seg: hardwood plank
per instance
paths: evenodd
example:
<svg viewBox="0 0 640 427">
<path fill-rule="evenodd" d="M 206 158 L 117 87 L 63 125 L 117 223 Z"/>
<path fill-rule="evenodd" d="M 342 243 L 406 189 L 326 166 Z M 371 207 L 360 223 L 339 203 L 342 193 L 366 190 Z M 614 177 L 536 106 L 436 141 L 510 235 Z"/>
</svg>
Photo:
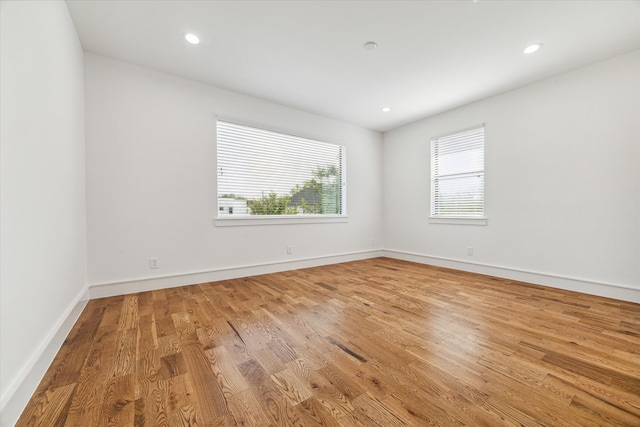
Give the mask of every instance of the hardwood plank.
<svg viewBox="0 0 640 427">
<path fill-rule="evenodd" d="M 137 329 L 118 329 L 115 345 L 115 353 L 113 360 L 112 369 L 110 375 L 112 377 L 116 377 L 133 374 L 136 365 L 137 357 L 137 347 L 138 333 Z"/>
<path fill-rule="evenodd" d="M 279 372 L 286 369 L 286 365 L 269 348 L 263 348 L 253 352 L 254 357 L 260 364 L 267 373 L 272 374 Z"/>
<path fill-rule="evenodd" d="M 202 416 L 202 422 L 206 423 L 210 423 L 229 412 L 227 407 L 227 403 L 219 387 L 214 374 L 210 368 L 209 362 L 201 347 L 194 344 L 182 346 L 182 351 L 189 375 L 190 381 L 195 397 L 197 403 L 196 407 Z"/>
<path fill-rule="evenodd" d="M 204 351 L 206 357 L 220 389 L 225 397 L 232 396 L 249 388 L 247 383 L 228 353 L 225 347 L 222 346 Z"/>
<path fill-rule="evenodd" d="M 291 370 L 296 376 L 305 386 L 306 390 L 310 391 L 316 402 L 322 406 L 331 414 L 333 418 L 339 419 L 355 410 L 350 400 L 340 392 L 340 390 L 333 384 L 331 380 L 322 375 L 319 371 L 309 369 L 308 365 L 305 365 L 302 360 L 298 359 L 291 366 Z"/>
<path fill-rule="evenodd" d="M 401 419 L 391 410 L 373 397 L 366 393 L 353 400 L 353 404 L 357 409 L 359 417 L 367 421 L 369 425 L 384 427 L 391 427 L 389 426 L 399 427 L 410 426 L 411 424 L 406 422 Z"/>
<path fill-rule="evenodd" d="M 106 384 L 111 371 L 110 367 L 113 362 L 113 350 L 115 343 L 117 332 L 106 327 L 107 331 L 103 333 L 99 331 L 92 343 L 92 347 L 83 367 L 81 369 L 77 385 L 69 411 L 74 412 L 79 411 L 86 407 L 99 406 L 103 400 Z"/>
<path fill-rule="evenodd" d="M 229 397 L 229 410 L 237 425 L 242 426 L 268 426 L 270 423 L 267 417 L 264 413 L 252 391 L 248 389 L 237 393 Z"/>
<path fill-rule="evenodd" d="M 138 306 L 138 294 L 127 294 L 124 298 L 118 323 L 118 329 L 121 330 L 132 329 L 137 328 L 139 319 Z"/>
<path fill-rule="evenodd" d="M 296 405 L 313 396 L 312 393 L 302 381 L 297 376 L 287 369 L 270 376 L 271 378 L 280 391 L 289 401 L 292 405 Z"/>
<path fill-rule="evenodd" d="M 253 391 L 264 413 L 277 425 L 288 425 L 287 422 L 298 419 L 299 415 L 293 412 L 291 405 L 278 389 L 269 376 L 259 363 L 255 359 L 251 359 L 238 366 L 240 371 Z"/>
<path fill-rule="evenodd" d="M 128 374 L 121 376 L 113 377 L 108 381 L 102 403 L 102 413 L 105 418 L 108 425 L 129 425 L 134 422 L 135 414 L 135 379 L 133 374 Z"/>
<path fill-rule="evenodd" d="M 323 426 L 339 426 L 338 421 L 334 418 L 331 415 L 319 401 L 313 397 L 311 397 L 297 405 L 296 408 L 300 414 L 302 419 L 302 425 Z"/>
<path fill-rule="evenodd" d="M 52 426 L 60 427 L 64 426 L 68 415 L 75 386 L 72 384 L 48 390 L 39 397 L 31 408 L 23 413 L 18 423 L 22 425 L 43 427 Z"/>
</svg>

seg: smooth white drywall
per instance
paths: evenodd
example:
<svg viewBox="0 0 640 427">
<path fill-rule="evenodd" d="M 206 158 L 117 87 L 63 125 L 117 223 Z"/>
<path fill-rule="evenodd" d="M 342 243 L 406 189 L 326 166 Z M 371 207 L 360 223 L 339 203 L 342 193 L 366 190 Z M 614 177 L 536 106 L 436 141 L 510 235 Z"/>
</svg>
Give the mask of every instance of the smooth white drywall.
<svg viewBox="0 0 640 427">
<path fill-rule="evenodd" d="M 92 54 L 85 55 L 87 158 L 88 275 L 90 285 L 199 272 L 228 268 L 260 265 L 380 249 L 382 229 L 381 134 L 359 127 Z M 340 142 L 347 146 L 348 223 L 216 227 L 216 114 Z M 149 257 L 158 258 L 160 269 L 149 270 Z M 286 246 L 293 246 L 293 254 L 287 254 Z"/>
<path fill-rule="evenodd" d="M 474 263 L 640 289 L 640 50 L 601 62 L 411 124 L 384 134 L 383 140 L 384 214 L 384 235 L 385 249 L 443 259 Z M 481 226 L 432 224 L 428 223 L 430 188 L 429 144 L 431 138 L 471 127 L 485 122 L 486 213 L 489 225 Z M 466 256 L 466 247 L 474 247 L 473 256 Z M 591 293 L 588 284 L 581 291 Z"/>
<path fill-rule="evenodd" d="M 20 404 L 6 406 L 18 389 L 29 396 L 37 384 L 25 383 L 27 377 L 42 375 L 51 360 L 42 360 L 42 356 L 56 346 L 55 338 L 66 327 L 70 327 L 69 316 L 78 314 L 77 306 L 86 294 L 86 243 L 83 72 L 83 53 L 65 2 L 33 2 L 1 1 L 0 115 L 2 124 L 0 132 L 1 181 L 0 198 L 1 231 L 0 236 L 0 376 L 3 425 L 11 425 L 21 410 Z"/>
</svg>

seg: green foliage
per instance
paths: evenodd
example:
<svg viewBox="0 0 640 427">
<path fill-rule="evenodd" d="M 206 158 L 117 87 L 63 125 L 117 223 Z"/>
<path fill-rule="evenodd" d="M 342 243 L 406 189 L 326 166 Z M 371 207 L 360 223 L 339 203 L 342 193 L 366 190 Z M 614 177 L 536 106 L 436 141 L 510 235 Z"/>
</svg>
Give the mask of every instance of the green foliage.
<svg viewBox="0 0 640 427">
<path fill-rule="evenodd" d="M 325 178 L 332 177 L 337 177 L 338 173 L 338 168 L 334 165 L 329 165 L 326 169 L 324 168 L 318 167 L 315 172 L 314 170 L 314 175 L 321 180 Z"/>
<path fill-rule="evenodd" d="M 329 165 L 325 168 L 319 167 L 313 171 L 313 177 L 305 182 L 302 186 L 298 185 L 291 192 L 292 197 L 298 208 L 302 209 L 304 214 L 332 214 L 339 213 L 340 208 L 339 199 L 340 195 L 339 190 L 339 173 L 338 168 L 334 165 Z M 305 196 L 309 197 L 308 201 L 304 196 Z"/>
<path fill-rule="evenodd" d="M 299 206 L 302 210 L 304 214 L 318 214 L 322 213 L 322 206 L 319 204 L 314 204 L 307 202 L 305 198 L 302 198 Z"/>
<path fill-rule="evenodd" d="M 296 214 L 296 207 L 288 207 L 290 196 L 279 196 L 275 193 L 271 192 L 268 196 L 264 196 L 260 199 L 247 201 L 247 205 L 250 210 L 250 215 L 292 215 Z"/>
<path fill-rule="evenodd" d="M 313 177 L 290 191 L 290 195 L 280 196 L 273 192 L 259 199 L 246 201 L 251 215 L 297 215 L 300 209 L 304 214 L 335 214 L 340 212 L 340 187 L 339 170 L 335 165 L 330 165 L 325 168 L 318 167 L 313 172 Z M 239 198 L 232 194 L 219 197 Z"/>
<path fill-rule="evenodd" d="M 312 179 L 305 182 L 303 186 L 303 188 L 309 188 L 314 190 L 320 193 L 321 191 L 322 184 L 319 182 L 314 178 L 312 178 Z"/>
<path fill-rule="evenodd" d="M 246 200 L 246 198 L 241 196 L 237 196 L 233 194 L 224 194 L 219 196 L 221 198 L 235 199 L 240 200 Z"/>
</svg>

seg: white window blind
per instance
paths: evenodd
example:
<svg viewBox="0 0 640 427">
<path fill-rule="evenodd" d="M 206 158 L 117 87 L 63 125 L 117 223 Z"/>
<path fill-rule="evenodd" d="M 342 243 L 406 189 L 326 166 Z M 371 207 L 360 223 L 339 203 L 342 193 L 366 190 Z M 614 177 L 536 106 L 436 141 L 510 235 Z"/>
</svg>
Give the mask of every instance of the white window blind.
<svg viewBox="0 0 640 427">
<path fill-rule="evenodd" d="M 259 215 L 265 216 L 300 215 L 345 215 L 345 148 L 339 145 L 222 120 L 217 120 L 218 218 L 238 218 Z"/>
<path fill-rule="evenodd" d="M 483 127 L 438 138 L 431 140 L 431 216 L 445 218 L 471 218 L 484 216 L 484 127 Z"/>
</svg>

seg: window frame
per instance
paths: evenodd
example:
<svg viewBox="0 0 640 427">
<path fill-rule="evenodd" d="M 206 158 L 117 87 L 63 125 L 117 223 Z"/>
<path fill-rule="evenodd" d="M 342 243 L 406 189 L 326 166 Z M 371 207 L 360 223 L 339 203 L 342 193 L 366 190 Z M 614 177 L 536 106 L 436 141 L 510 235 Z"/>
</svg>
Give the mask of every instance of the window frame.
<svg viewBox="0 0 640 427">
<path fill-rule="evenodd" d="M 480 225 L 487 225 L 488 220 L 486 216 L 486 187 L 485 183 L 486 169 L 485 157 L 486 153 L 485 124 L 482 124 L 470 127 L 436 137 L 431 138 L 429 143 L 430 163 L 430 189 L 429 212 L 428 222 L 434 224 Z M 436 191 L 436 181 L 440 175 L 436 174 L 434 166 L 437 159 L 434 158 L 434 147 L 438 140 L 455 136 L 457 135 L 482 130 L 482 177 L 483 181 L 482 188 L 482 213 L 475 215 L 435 215 Z M 459 172 L 459 174 L 470 173 L 473 171 Z"/>
<path fill-rule="evenodd" d="M 248 127 L 258 130 L 275 133 L 289 137 L 305 139 L 323 144 L 329 144 L 339 146 L 341 150 L 340 155 L 339 187 L 341 202 L 341 214 L 306 214 L 302 213 L 290 215 L 253 215 L 249 214 L 235 215 L 220 215 L 219 186 L 218 174 L 216 173 L 216 215 L 213 222 L 215 226 L 245 226 L 268 225 L 303 224 L 348 223 L 347 204 L 347 153 L 347 148 L 345 144 L 328 138 L 273 126 L 229 117 L 216 115 L 215 120 L 215 150 L 216 172 L 220 168 L 219 160 L 218 123 L 223 122 Z"/>
</svg>

